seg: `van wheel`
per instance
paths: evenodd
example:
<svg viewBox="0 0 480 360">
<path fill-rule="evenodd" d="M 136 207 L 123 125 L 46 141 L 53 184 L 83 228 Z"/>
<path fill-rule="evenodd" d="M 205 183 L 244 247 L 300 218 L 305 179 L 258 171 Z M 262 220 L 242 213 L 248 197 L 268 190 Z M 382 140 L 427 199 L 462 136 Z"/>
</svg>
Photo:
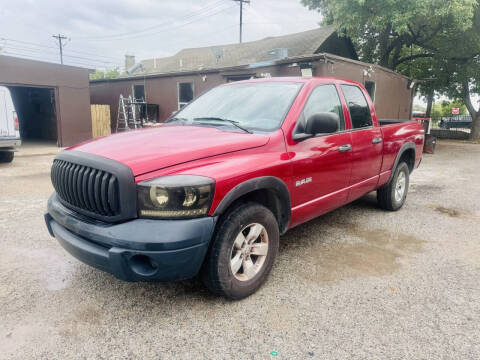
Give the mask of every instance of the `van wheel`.
<svg viewBox="0 0 480 360">
<path fill-rule="evenodd" d="M 0 162 L 5 163 L 9 163 L 13 161 L 14 157 L 14 152 L 10 151 L 3 151 L 1 152 L 0 153 Z"/>
<path fill-rule="evenodd" d="M 380 207 L 387 210 L 394 211 L 398 210 L 402 207 L 405 202 L 407 196 L 409 184 L 409 170 L 408 166 L 405 162 L 401 162 L 397 166 L 393 177 L 391 181 L 385 186 L 377 190 L 377 200 Z"/>
<path fill-rule="evenodd" d="M 202 280 L 209 290 L 216 294 L 227 298 L 236 300 L 244 298 L 256 292 L 265 281 L 273 265 L 279 246 L 279 227 L 275 217 L 269 209 L 259 204 L 249 202 L 235 208 L 221 221 L 214 237 L 212 246 L 202 269 Z"/>
</svg>

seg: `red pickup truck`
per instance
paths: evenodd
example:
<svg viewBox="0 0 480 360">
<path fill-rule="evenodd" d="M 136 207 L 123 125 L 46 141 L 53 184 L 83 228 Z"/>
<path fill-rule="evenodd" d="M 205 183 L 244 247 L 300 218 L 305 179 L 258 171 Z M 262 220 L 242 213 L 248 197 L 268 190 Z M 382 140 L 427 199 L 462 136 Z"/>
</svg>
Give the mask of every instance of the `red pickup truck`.
<svg viewBox="0 0 480 360">
<path fill-rule="evenodd" d="M 231 83 L 214 88 L 183 108 L 161 127 L 122 133 L 74 146 L 58 154 L 52 165 L 51 176 L 55 191 L 49 199 L 45 219 L 49 231 L 67 251 L 82 261 L 126 281 L 177 280 L 200 275 L 207 287 L 215 293 L 233 299 L 243 298 L 253 293 L 262 285 L 271 269 L 279 247 L 279 237 L 289 229 L 376 190 L 379 206 L 388 210 L 398 210 L 405 202 L 411 173 L 421 162 L 424 130 L 414 121 L 378 121 L 372 102 L 363 86 L 355 82 L 333 78 L 272 78 Z"/>
</svg>

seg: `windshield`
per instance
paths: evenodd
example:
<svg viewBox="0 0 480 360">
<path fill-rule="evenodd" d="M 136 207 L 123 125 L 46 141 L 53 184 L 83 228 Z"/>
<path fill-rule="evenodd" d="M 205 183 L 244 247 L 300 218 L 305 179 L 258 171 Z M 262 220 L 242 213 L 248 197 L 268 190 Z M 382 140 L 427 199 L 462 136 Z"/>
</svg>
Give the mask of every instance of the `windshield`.
<svg viewBox="0 0 480 360">
<path fill-rule="evenodd" d="M 240 127 L 252 131 L 272 131 L 278 129 L 281 125 L 294 99 L 303 83 L 287 82 L 270 82 L 266 83 L 247 83 L 216 87 L 194 101 L 178 112 L 172 120 L 179 119 L 186 122 L 195 123 L 212 121 L 212 125 L 235 127 L 231 122 L 235 123 Z"/>
</svg>

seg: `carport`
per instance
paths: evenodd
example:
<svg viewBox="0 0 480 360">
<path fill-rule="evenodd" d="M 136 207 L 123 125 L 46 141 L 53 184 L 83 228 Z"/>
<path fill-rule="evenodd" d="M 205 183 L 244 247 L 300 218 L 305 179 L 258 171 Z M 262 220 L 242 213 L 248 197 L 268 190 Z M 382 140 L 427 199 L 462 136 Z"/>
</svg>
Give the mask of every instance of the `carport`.
<svg viewBox="0 0 480 360">
<path fill-rule="evenodd" d="M 90 107 L 88 69 L 4 56 L 0 56 L 0 85 L 7 86 L 10 90 L 19 120 L 20 134 L 22 141 L 56 142 L 58 146 L 68 146 L 92 138 L 91 114 Z"/>
</svg>

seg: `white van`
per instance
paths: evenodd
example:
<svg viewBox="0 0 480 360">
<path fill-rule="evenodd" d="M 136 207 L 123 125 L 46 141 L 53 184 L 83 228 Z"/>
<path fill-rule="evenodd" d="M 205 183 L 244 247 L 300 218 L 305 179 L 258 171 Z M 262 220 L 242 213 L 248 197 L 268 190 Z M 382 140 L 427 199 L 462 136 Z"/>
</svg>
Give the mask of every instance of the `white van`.
<svg viewBox="0 0 480 360">
<path fill-rule="evenodd" d="M 21 143 L 20 139 L 19 126 L 17 114 L 12 100 L 10 90 L 6 87 L 0 85 L 0 162 L 11 162 L 14 156 L 14 152 Z"/>
</svg>

